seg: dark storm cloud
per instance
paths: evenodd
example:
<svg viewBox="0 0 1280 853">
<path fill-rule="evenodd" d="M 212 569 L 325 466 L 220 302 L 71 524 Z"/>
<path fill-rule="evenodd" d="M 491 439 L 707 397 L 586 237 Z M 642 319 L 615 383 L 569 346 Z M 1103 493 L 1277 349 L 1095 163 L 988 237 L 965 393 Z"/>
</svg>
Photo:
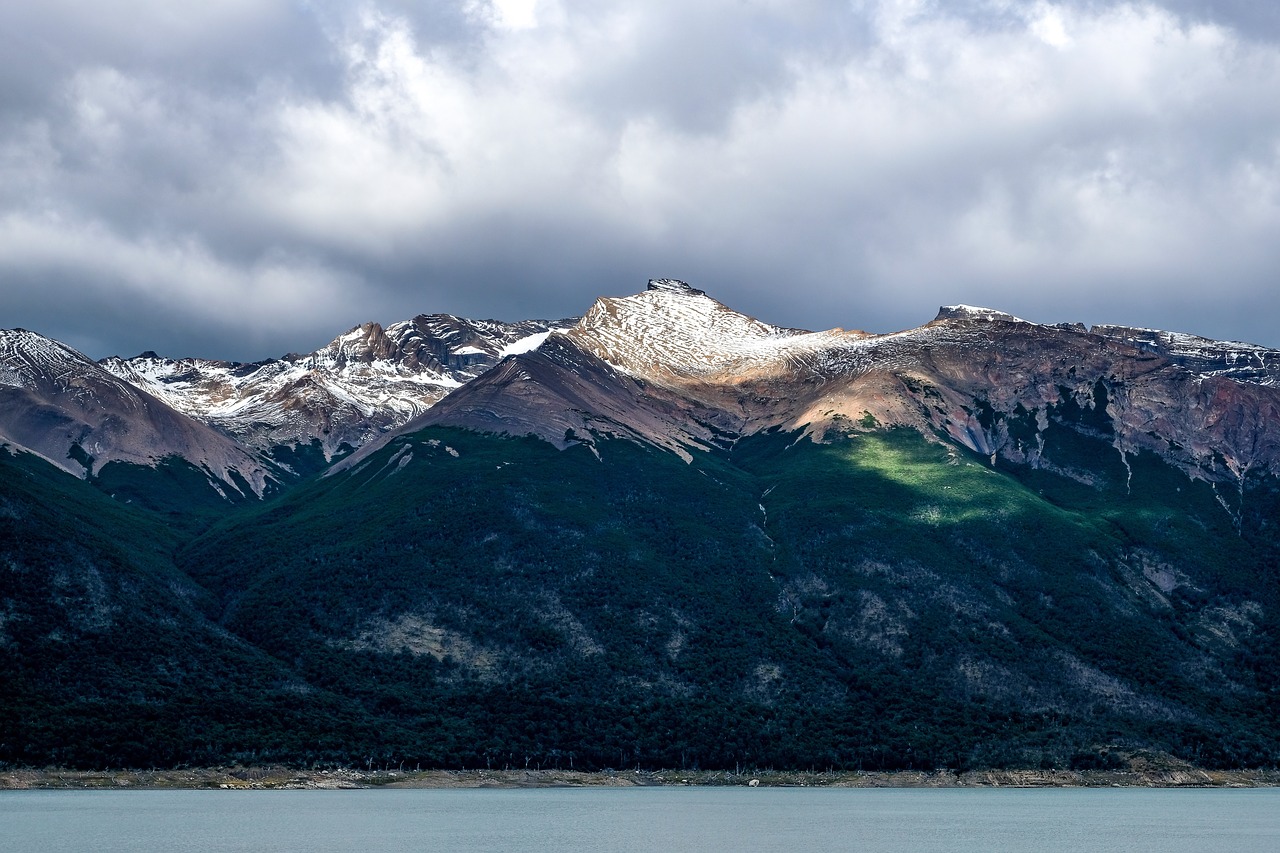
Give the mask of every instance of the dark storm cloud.
<svg viewBox="0 0 1280 853">
<path fill-rule="evenodd" d="M 1188 21 L 1206 21 L 1234 28 L 1244 37 L 1252 39 L 1273 40 L 1280 38 L 1280 8 L 1272 3 L 1260 3 L 1253 0 L 1160 0 L 1160 5 L 1182 16 Z"/>
<path fill-rule="evenodd" d="M 313 348 L 354 323 L 438 311 L 509 319 L 582 313 L 596 295 L 634 293 L 650 275 L 686 277 L 733 307 L 781 324 L 889 331 L 927 321 L 940 303 L 986 303 L 1037 321 L 1126 322 L 1276 343 L 1280 162 L 1280 30 L 1269 8 L 1230 2 L 1115 3 L 725 0 L 707 3 L 522 0 L 339 3 L 238 0 L 180 14 L 159 0 L 100 8 L 66 2 L 0 10 L 0 327 L 26 325 L 100 355 L 145 350 L 248 359 Z"/>
</svg>

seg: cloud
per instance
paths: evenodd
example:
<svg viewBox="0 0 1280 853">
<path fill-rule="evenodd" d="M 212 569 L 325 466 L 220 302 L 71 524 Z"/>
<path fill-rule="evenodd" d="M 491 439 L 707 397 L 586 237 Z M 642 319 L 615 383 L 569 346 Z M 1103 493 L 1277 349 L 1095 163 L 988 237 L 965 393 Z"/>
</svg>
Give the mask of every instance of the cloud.
<svg viewBox="0 0 1280 853">
<path fill-rule="evenodd" d="M 137 2 L 129 26 L 97 10 L 76 18 L 65 6 L 0 23 L 35 35 L 21 56 L 39 70 L 0 87 L 0 320 L 82 340 L 98 356 L 150 335 L 211 354 L 243 359 L 316 346 L 353 323 L 437 310 L 510 318 L 580 313 L 596 295 L 637 290 L 650 275 L 686 276 L 730 305 L 782 324 L 893 329 L 923 323 L 942 302 L 986 303 L 1034 319 L 1157 325 L 1280 345 L 1273 328 L 1280 187 L 1280 26 L 1250 4 L 871 0 L 849 4 L 823 0 L 629 4 L 607 0 L 468 0 L 454 4 L 369 3 L 358 6 L 242 1 L 185 20 L 158 2 Z M 89 309 L 128 300 L 109 330 Z"/>
<path fill-rule="evenodd" d="M 1178 15 L 1185 21 L 1199 21 L 1213 23 L 1232 28 L 1238 32 L 1243 39 L 1273 41 L 1280 37 L 1280 8 L 1273 4 L 1252 2 L 1252 0 L 1161 0 L 1160 6 Z"/>
<path fill-rule="evenodd" d="M 269 347 L 271 352 L 293 340 L 303 339 L 320 323 L 331 322 L 327 304 L 359 296 L 364 284 L 305 257 L 274 251 L 248 265 L 223 262 L 195 239 L 159 241 L 124 239 L 93 222 L 68 221 L 55 214 L 40 218 L 11 215 L 0 219 L 0 264 L 13 288 L 6 301 L 48 322 L 37 330 L 97 353 L 131 355 L 146 349 L 214 357 L 232 328 L 240 341 Z"/>
</svg>

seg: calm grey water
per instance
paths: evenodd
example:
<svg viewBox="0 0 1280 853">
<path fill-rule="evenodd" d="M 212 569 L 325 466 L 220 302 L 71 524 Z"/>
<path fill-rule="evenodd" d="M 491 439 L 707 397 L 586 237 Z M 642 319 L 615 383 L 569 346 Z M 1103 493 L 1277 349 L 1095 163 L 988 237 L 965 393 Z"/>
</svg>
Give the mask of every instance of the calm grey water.
<svg viewBox="0 0 1280 853">
<path fill-rule="evenodd" d="M 1280 851 L 1280 789 L 1223 790 L 1071 789 L 1036 790 L 768 789 L 725 788 L 520 790 L 200 791 L 0 791 L 0 851 L 23 851 L 363 851 L 778 851 L 837 850 L 882 851 L 1110 851 L 1169 853 L 1184 851 Z"/>
</svg>

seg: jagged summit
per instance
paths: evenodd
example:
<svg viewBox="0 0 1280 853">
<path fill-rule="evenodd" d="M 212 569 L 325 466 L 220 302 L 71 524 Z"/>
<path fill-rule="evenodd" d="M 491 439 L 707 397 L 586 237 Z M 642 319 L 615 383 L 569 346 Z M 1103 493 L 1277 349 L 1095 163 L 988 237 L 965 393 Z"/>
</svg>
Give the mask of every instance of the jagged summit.
<svg viewBox="0 0 1280 853">
<path fill-rule="evenodd" d="M 813 333 L 766 323 L 727 307 L 681 280 L 651 279 L 646 290 L 633 296 L 600 298 L 569 333 L 575 343 L 627 374 L 660 382 L 732 372 L 749 372 L 775 363 L 782 349 L 793 349 L 799 340 Z"/>
<path fill-rule="evenodd" d="M 934 321 L 957 320 L 992 322 L 1007 322 L 1026 323 L 1029 322 L 1010 314 L 989 308 L 959 304 L 948 306 L 941 306 Z"/>
<path fill-rule="evenodd" d="M 451 391 L 480 375 L 507 355 L 536 347 L 554 330 L 567 330 L 577 319 L 510 322 L 465 319 L 446 314 L 421 314 L 411 320 L 383 326 L 373 321 L 355 326 L 313 353 L 288 355 L 247 365 L 198 359 L 168 359 L 145 353 L 133 359 L 105 358 L 102 367 L 124 380 L 151 393 L 183 413 L 211 425 L 250 447 L 265 451 L 281 446 L 308 446 L 318 441 L 326 459 L 340 452 L 344 445 L 354 448 L 425 411 Z"/>
<path fill-rule="evenodd" d="M 652 291 L 660 291 L 688 295 L 705 295 L 705 291 L 694 288 L 690 285 L 682 280 L 667 278 L 651 279 L 648 281 L 647 290 Z"/>
</svg>

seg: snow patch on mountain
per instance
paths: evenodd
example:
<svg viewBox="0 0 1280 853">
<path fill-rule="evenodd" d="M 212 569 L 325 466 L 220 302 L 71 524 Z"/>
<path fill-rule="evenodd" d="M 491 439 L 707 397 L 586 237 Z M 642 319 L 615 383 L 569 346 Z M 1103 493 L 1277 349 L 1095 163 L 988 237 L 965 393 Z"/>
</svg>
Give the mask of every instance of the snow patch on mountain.
<svg viewBox="0 0 1280 853">
<path fill-rule="evenodd" d="M 51 372 L 58 375 L 67 375 L 79 365 L 94 363 L 75 350 L 59 342 L 34 332 L 18 328 L 9 330 L 0 330 L 0 359 L 9 373 L 20 381 Z"/>
<path fill-rule="evenodd" d="M 327 346 L 307 355 L 292 355 L 251 364 L 193 359 L 166 359 L 149 352 L 132 359 L 110 358 L 101 363 L 106 370 L 159 397 L 179 411 L 214 426 L 246 444 L 263 450 L 318 441 L 328 459 L 344 446 L 357 447 L 424 412 L 450 392 L 483 373 L 511 352 L 533 350 L 554 330 L 569 329 L 575 320 L 505 322 L 489 320 L 476 321 L 439 314 L 422 316 L 385 327 L 369 322 L 339 335 Z"/>
<path fill-rule="evenodd" d="M 780 369 L 813 356 L 853 334 L 839 329 L 817 333 L 771 325 L 730 309 L 696 289 L 676 280 L 653 280 L 646 291 L 629 297 L 599 299 L 568 334 L 574 341 L 624 373 L 656 381 L 703 378 L 737 372 L 750 372 L 762 369 Z"/>
<path fill-rule="evenodd" d="M 568 331 L 570 327 L 562 327 L 527 336 L 507 345 L 500 350 L 499 356 L 504 357 L 521 354 L 535 350 L 543 344 L 552 333 Z"/>
<path fill-rule="evenodd" d="M 946 320 L 962 320 L 986 322 L 1008 322 L 1025 323 L 1029 322 L 1010 314 L 989 308 L 960 304 L 940 307 L 934 322 Z"/>
<path fill-rule="evenodd" d="M 1217 376 L 1270 387 L 1280 387 L 1280 351 L 1258 345 L 1236 341 L 1219 341 L 1187 333 L 1112 325 L 1094 325 L 1091 333 L 1129 344 L 1143 350 L 1158 354 L 1202 376 Z"/>
<path fill-rule="evenodd" d="M 95 362 L 71 347 L 42 335 L 22 329 L 0 330 L 0 374 L 5 377 L 1 385 L 14 388 L 33 388 L 43 384 L 61 388 L 79 399 L 88 399 L 89 389 L 74 381 L 79 377 L 91 376 L 96 380 L 114 386 L 117 391 L 127 394 L 133 390 L 129 384 L 120 382 L 114 377 L 103 373 Z"/>
</svg>

